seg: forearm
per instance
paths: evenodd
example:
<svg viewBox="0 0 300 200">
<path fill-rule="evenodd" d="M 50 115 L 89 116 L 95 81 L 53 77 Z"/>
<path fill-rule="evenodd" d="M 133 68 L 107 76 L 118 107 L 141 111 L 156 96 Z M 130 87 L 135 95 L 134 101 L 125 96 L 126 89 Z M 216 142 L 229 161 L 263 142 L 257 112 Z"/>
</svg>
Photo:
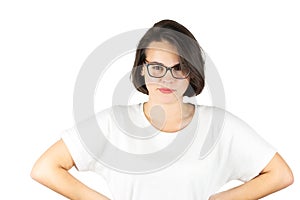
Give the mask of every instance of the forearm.
<svg viewBox="0 0 300 200">
<path fill-rule="evenodd" d="M 256 200 L 282 189 L 292 184 L 294 179 L 292 172 L 289 167 L 286 163 L 278 153 L 277 153 L 270 162 L 259 175 L 255 178 L 239 186 L 223 192 L 211 196 L 209 200 Z"/>
<path fill-rule="evenodd" d="M 62 168 L 53 168 L 49 167 L 48 169 L 43 168 L 43 172 L 36 172 L 39 170 L 35 168 L 35 172 L 32 173 L 32 178 L 49 188 L 58 193 L 68 198 L 68 199 L 77 200 L 108 200 L 108 198 L 101 194 L 93 190 L 85 185 L 77 179 L 71 175 L 68 171 Z"/>
<path fill-rule="evenodd" d="M 60 194 L 70 199 L 75 200 L 107 200 L 109 199 L 88 187 L 82 183 L 70 174 L 68 170 L 74 167 L 74 162 L 62 140 L 59 140 L 46 151 L 37 161 L 33 167 L 31 173 L 31 177 L 35 180 L 51 189 Z"/>
<path fill-rule="evenodd" d="M 283 188 L 283 187 L 279 182 L 279 180 L 275 180 L 273 179 L 271 174 L 265 173 L 266 174 L 262 174 L 248 182 L 236 187 L 212 196 L 209 200 L 256 200 L 262 198 Z"/>
</svg>

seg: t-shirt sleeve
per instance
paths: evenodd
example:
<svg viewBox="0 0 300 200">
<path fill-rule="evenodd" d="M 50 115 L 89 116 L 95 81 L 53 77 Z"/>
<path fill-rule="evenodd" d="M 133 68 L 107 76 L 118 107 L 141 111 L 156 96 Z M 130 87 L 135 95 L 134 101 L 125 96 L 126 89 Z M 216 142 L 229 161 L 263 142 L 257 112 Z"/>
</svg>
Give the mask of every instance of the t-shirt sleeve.
<svg viewBox="0 0 300 200">
<path fill-rule="evenodd" d="M 277 150 L 265 140 L 261 136 L 257 134 L 255 130 L 242 120 L 235 116 L 227 112 L 226 117 L 226 123 L 224 128 L 226 133 L 226 144 L 228 152 L 228 162 L 229 170 L 231 173 L 231 180 L 239 180 L 245 182 L 250 180 L 257 176 L 264 169 L 274 156 Z"/>
<path fill-rule="evenodd" d="M 78 171 L 87 171 L 92 170 L 94 169 L 95 161 L 91 155 L 88 152 L 83 145 L 78 133 L 76 127 L 73 127 L 62 132 L 61 137 L 63 141 L 67 147 L 74 161 L 76 167 Z"/>
</svg>

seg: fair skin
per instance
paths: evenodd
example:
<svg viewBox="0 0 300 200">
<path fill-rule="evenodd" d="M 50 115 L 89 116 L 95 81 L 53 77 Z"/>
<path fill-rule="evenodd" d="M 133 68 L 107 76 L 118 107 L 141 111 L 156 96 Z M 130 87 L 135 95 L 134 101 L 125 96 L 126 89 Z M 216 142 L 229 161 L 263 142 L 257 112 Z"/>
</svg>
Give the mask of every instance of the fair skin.
<svg viewBox="0 0 300 200">
<path fill-rule="evenodd" d="M 149 92 L 149 99 L 144 105 L 144 111 L 145 115 L 153 126 L 162 131 L 172 133 L 184 128 L 192 120 L 194 112 L 194 106 L 183 102 L 183 95 L 189 83 L 189 79 L 175 79 L 171 76 L 170 71 L 162 78 L 154 78 L 149 76 L 145 66 L 144 65 L 141 74 L 145 79 L 146 86 Z M 66 146 L 61 139 L 52 146 L 38 159 L 33 168 L 31 174 L 32 178 L 69 199 L 76 200 L 109 200 L 107 197 L 88 187 L 74 177 L 68 172 L 75 164 Z M 212 195 L 208 200 L 243 200 L 247 199 L 252 200 L 259 199 L 286 187 L 293 183 L 293 176 L 291 171 L 286 163 L 278 153 L 276 154 L 266 167 L 261 172 L 257 177 L 235 188 Z M 173 66 L 179 63 L 179 59 L 174 48 L 169 43 L 163 42 L 151 42 L 146 52 L 146 58 L 148 62 L 158 62 L 168 66 Z M 173 92 L 164 92 L 164 88 Z M 163 115 L 160 113 L 163 109 Z M 156 109 L 158 105 L 160 109 Z"/>
<path fill-rule="evenodd" d="M 190 104 L 183 102 L 183 95 L 187 88 L 189 83 L 189 79 L 174 79 L 169 70 L 163 78 L 156 78 L 150 77 L 147 71 L 146 66 L 144 66 L 141 75 L 144 76 L 147 89 L 149 93 L 149 100 L 144 105 L 144 110 L 145 114 L 154 127 L 156 127 L 160 130 L 167 132 L 175 132 L 185 127 L 191 120 L 193 116 L 194 112 L 194 106 Z M 157 42 L 151 42 L 146 52 L 147 57 L 146 60 L 150 63 L 160 63 L 166 66 L 173 66 L 179 63 L 179 59 L 175 49 L 171 45 L 167 43 Z M 155 106 L 159 106 L 164 112 L 164 116 L 160 113 L 150 112 L 152 109 L 155 110 Z M 167 88 L 172 90 L 172 92 L 167 94 L 160 91 L 161 88 Z"/>
<path fill-rule="evenodd" d="M 68 172 L 71 168 L 75 166 L 74 162 L 66 146 L 62 140 L 60 140 L 53 145 L 38 159 L 33 168 L 31 172 L 31 177 L 35 180 L 69 199 L 76 200 L 109 200 L 108 198 L 92 189 L 88 187 L 74 177 Z"/>
<path fill-rule="evenodd" d="M 276 154 L 266 167 L 264 168 L 258 176 L 251 180 L 241 185 L 226 191 L 221 192 L 210 197 L 209 200 L 256 200 L 264 197 L 270 194 L 280 190 L 292 184 L 293 182 L 293 176 L 291 171 L 289 167 L 280 155 L 277 152 Z"/>
</svg>

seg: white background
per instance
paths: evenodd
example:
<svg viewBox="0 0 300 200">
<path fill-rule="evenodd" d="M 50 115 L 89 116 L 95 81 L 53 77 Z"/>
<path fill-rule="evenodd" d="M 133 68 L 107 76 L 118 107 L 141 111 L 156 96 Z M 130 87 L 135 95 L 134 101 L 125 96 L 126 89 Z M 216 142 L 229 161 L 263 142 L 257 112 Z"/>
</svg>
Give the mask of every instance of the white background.
<svg viewBox="0 0 300 200">
<path fill-rule="evenodd" d="M 297 140 L 300 130 L 299 126 L 300 100 L 299 88 L 300 84 L 299 73 L 300 63 L 299 59 L 300 33 L 299 24 L 300 14 L 297 0 L 267 1 L 258 0 L 248 1 L 233 0 L 223 1 L 208 0 L 204 1 L 148 1 L 144 2 L 112 1 L 105 3 L 98 1 L 13 1 L 0 2 L 0 107 L 0 132 L 1 136 L 0 145 L 1 164 L 0 168 L 1 196 L 7 199 L 65 199 L 59 195 L 32 180 L 29 175 L 32 166 L 38 157 L 53 143 L 60 138 L 60 132 L 73 125 L 72 105 L 74 84 L 82 64 L 90 53 L 105 40 L 123 32 L 139 28 L 149 28 L 157 21 L 167 18 L 176 20 L 186 26 L 193 33 L 215 64 L 222 79 L 226 96 L 226 109 L 248 122 L 258 133 L 275 146 L 292 168 L 295 178 L 295 184 L 264 199 L 280 200 L 285 199 L 300 199 L 299 181 L 299 140 Z M 90 173 L 78 173 L 72 169 L 73 174 L 92 187 L 106 194 L 108 191 L 98 175 Z M 198 98 L 200 104 L 210 104 L 204 94 Z M 110 102 L 110 96 L 102 94 L 101 98 Z M 128 55 L 129 60 L 134 56 Z"/>
</svg>

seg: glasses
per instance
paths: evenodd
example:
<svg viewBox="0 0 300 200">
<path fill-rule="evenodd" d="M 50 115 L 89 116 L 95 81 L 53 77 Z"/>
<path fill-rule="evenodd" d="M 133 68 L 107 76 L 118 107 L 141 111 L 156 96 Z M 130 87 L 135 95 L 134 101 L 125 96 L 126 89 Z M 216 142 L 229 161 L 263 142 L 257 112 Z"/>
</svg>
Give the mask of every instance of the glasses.
<svg viewBox="0 0 300 200">
<path fill-rule="evenodd" d="M 156 78 L 160 78 L 164 77 L 169 70 L 170 70 L 172 77 L 176 79 L 185 79 L 189 76 L 190 72 L 190 69 L 186 67 L 183 67 L 179 64 L 177 64 L 171 67 L 167 67 L 160 63 L 156 62 L 151 62 L 145 61 L 145 62 L 149 76 L 152 77 Z"/>
</svg>

